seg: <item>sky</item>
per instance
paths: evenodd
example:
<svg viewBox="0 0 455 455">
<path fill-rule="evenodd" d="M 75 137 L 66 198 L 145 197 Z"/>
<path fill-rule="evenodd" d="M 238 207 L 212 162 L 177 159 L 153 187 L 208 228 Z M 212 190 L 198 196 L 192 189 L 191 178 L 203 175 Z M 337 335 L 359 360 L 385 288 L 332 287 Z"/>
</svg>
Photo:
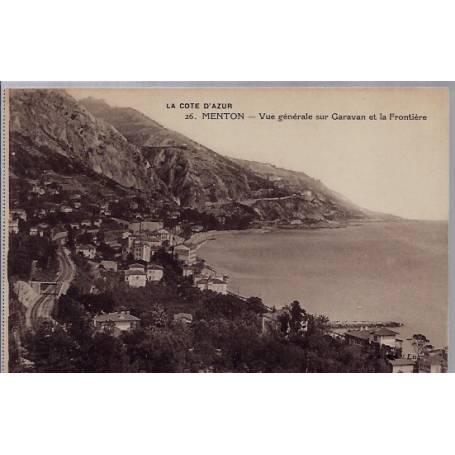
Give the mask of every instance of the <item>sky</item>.
<svg viewBox="0 0 455 455">
<path fill-rule="evenodd" d="M 168 128 L 184 134 L 219 153 L 232 157 L 270 163 L 280 167 L 307 173 L 362 207 L 411 219 L 448 219 L 449 181 L 449 117 L 448 90 L 443 88 L 278 88 L 266 89 L 260 88 L 182 89 L 72 89 L 67 91 L 77 99 L 89 96 L 103 99 L 112 106 L 127 106 L 138 110 Z M 259 113 L 314 115 L 312 120 L 260 120 Z M 245 120 L 208 120 L 202 118 L 202 112 L 245 113 Z M 379 113 L 412 114 L 427 115 L 426 121 L 396 120 L 379 120 Z M 366 121 L 338 120 L 331 119 L 334 113 L 341 115 L 366 115 Z M 204 109 L 203 103 L 232 103 L 231 109 Z M 180 103 L 200 103 L 199 109 L 180 109 Z M 316 115 L 328 115 L 328 120 L 315 120 Z M 196 119 L 184 118 L 192 112 Z M 369 120 L 369 116 L 375 114 L 377 120 Z M 174 103 L 176 108 L 169 108 Z"/>
</svg>

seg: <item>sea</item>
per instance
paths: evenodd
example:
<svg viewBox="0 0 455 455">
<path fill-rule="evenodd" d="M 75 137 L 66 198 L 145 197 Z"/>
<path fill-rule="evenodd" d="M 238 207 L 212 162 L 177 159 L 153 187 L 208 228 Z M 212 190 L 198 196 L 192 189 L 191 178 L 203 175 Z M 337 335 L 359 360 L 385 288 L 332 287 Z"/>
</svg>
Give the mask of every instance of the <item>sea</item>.
<svg viewBox="0 0 455 455">
<path fill-rule="evenodd" d="M 445 347 L 448 343 L 448 223 L 436 221 L 400 221 L 396 222 L 373 222 L 340 228 L 297 230 L 275 230 L 267 232 L 238 231 L 221 233 L 200 247 L 198 254 L 219 272 L 230 276 L 229 290 L 240 295 L 261 297 L 267 306 L 279 308 L 297 299 L 309 313 L 328 315 L 330 320 L 351 321 L 394 321 L 404 324 L 397 330 L 404 339 L 415 333 L 424 333 L 435 347 Z"/>
</svg>

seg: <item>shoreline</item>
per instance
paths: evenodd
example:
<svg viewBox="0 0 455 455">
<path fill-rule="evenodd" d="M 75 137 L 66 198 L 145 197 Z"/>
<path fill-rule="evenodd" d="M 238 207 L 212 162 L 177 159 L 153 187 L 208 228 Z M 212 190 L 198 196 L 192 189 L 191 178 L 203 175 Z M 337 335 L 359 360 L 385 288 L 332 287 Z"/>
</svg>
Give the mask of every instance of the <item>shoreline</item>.
<svg viewBox="0 0 455 455">
<path fill-rule="evenodd" d="M 377 224 L 426 223 L 448 223 L 448 220 L 421 220 L 393 219 L 389 220 L 385 219 L 369 219 L 367 220 L 351 220 L 344 223 L 323 224 L 305 225 L 307 226 L 286 224 L 269 226 L 253 227 L 247 229 L 225 230 L 213 230 L 195 233 L 185 242 L 199 245 L 209 240 L 216 240 L 216 238 L 229 235 L 248 234 L 263 234 L 282 231 L 307 232 L 308 231 L 322 230 L 343 229 L 351 227 L 357 227 L 366 225 Z"/>
<path fill-rule="evenodd" d="M 447 224 L 447 220 L 403 220 L 371 220 L 363 221 L 355 220 L 352 222 L 341 225 L 333 226 L 322 226 L 312 227 L 292 226 L 288 228 L 281 226 L 268 226 L 258 227 L 240 230 L 226 230 L 220 231 L 214 230 L 194 234 L 189 240 L 201 247 L 205 242 L 228 236 L 234 237 L 239 234 L 256 234 L 296 232 L 306 232 L 315 230 L 338 229 L 342 228 L 366 226 L 374 224 L 379 225 L 392 225 L 401 224 L 406 225 L 434 223 L 439 224 Z M 405 321 L 384 319 L 385 320 L 375 319 L 361 321 L 354 319 L 336 320 L 331 321 L 332 330 L 338 330 L 349 327 L 354 330 L 363 325 L 381 327 L 394 327 L 399 328 L 399 333 L 403 330 L 406 332 L 408 326 Z M 435 346 L 445 345 L 435 340 Z M 203 254 L 199 256 L 199 258 L 206 261 Z M 248 296 L 255 295 L 259 295 L 250 292 Z M 207 262 L 208 265 L 214 265 Z"/>
</svg>

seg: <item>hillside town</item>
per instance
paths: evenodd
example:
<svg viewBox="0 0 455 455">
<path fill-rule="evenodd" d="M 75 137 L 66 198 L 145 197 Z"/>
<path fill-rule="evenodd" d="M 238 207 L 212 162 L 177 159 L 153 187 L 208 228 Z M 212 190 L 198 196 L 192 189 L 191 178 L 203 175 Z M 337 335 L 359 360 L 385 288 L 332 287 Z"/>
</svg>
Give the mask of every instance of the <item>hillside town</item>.
<svg viewBox="0 0 455 455">
<path fill-rule="evenodd" d="M 186 218 L 175 208 L 165 207 L 157 208 L 147 204 L 139 197 L 129 195 L 121 198 L 113 194 L 104 200 L 93 202 L 84 194 L 74 191 L 72 183 L 60 183 L 61 177 L 52 178 L 51 172 L 39 180 L 31 180 L 25 188 L 20 188 L 18 199 L 11 197 L 9 217 L 9 234 L 21 233 L 33 237 L 49 238 L 53 240 L 64 238 L 72 253 L 82 256 L 100 269 L 118 272 L 125 275 L 125 282 L 134 287 L 145 286 L 147 281 L 159 281 L 162 276 L 158 265 L 154 263 L 153 258 L 160 249 L 172 254 L 183 264 L 183 275 L 193 277 L 195 286 L 205 289 L 227 294 L 227 276 L 218 276 L 215 270 L 209 268 L 197 261 L 196 253 L 201 243 L 191 243 L 191 235 L 203 231 L 204 226 Z"/>
<path fill-rule="evenodd" d="M 141 289 L 149 289 L 152 294 L 161 287 L 190 286 L 203 294 L 223 296 L 251 304 L 251 300 L 234 294 L 228 289 L 229 277 L 220 273 L 198 256 L 201 234 L 211 228 L 197 212 L 189 209 L 177 209 L 173 206 L 153 206 L 137 195 L 127 194 L 120 196 L 114 192 L 103 199 L 75 190 L 71 182 L 62 182 L 62 178 L 46 171 L 40 180 L 21 181 L 21 187 L 13 187 L 9 216 L 10 245 L 16 242 L 47 242 L 48 249 L 53 247 L 60 253 L 57 263 L 33 259 L 29 276 L 13 277 L 18 299 L 27 309 L 26 325 L 28 329 L 37 330 L 41 322 L 54 320 L 56 305 L 79 278 L 81 290 L 87 285 L 86 295 L 98 296 L 111 287 L 124 292 L 129 288 L 133 299 Z M 416 334 L 413 338 L 402 340 L 397 332 L 385 327 L 363 327 L 359 329 L 335 331 L 325 328 L 323 335 L 347 347 L 361 350 L 367 357 L 383 362 L 382 371 L 399 372 L 442 372 L 447 370 L 447 349 L 433 349 L 424 335 Z M 297 305 L 276 309 L 267 307 L 261 303 L 256 311 L 260 337 L 279 332 L 285 337 L 307 333 L 311 318 Z M 117 338 L 126 333 L 133 333 L 144 324 L 140 313 L 121 307 L 109 312 L 102 308 L 91 315 L 94 333 L 105 333 Z M 169 315 L 172 324 L 191 326 L 194 322 L 195 312 L 176 310 Z M 171 263 L 180 276 L 164 283 L 167 263 Z M 91 279 L 81 280 L 80 276 L 83 270 Z M 68 272 L 61 270 L 66 260 Z M 295 314 L 301 314 L 294 323 Z"/>
</svg>

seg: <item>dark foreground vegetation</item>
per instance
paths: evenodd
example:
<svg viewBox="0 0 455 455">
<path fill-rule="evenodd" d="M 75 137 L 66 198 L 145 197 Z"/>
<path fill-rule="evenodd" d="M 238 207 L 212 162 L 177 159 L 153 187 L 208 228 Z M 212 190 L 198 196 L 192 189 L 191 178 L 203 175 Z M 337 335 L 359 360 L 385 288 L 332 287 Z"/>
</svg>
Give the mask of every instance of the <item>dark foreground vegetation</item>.
<svg viewBox="0 0 455 455">
<path fill-rule="evenodd" d="M 55 308 L 54 321 L 43 321 L 35 333 L 27 332 L 23 338 L 23 350 L 27 363 L 16 361 L 10 368 L 15 371 L 46 372 L 378 372 L 387 370 L 385 362 L 356 347 L 348 346 L 327 334 L 327 317 L 308 314 L 297 301 L 291 303 L 275 325 L 264 331 L 261 316 L 267 311 L 259 298 L 241 299 L 232 295 L 223 295 L 205 291 L 201 292 L 179 273 L 179 265 L 168 255 L 161 253 L 158 258 L 165 268 L 165 277 L 161 283 L 138 289 L 130 288 L 112 275 L 95 280 L 99 294 L 85 294 L 77 279 L 66 295 L 60 298 Z M 141 328 L 115 336 L 114 332 L 94 330 L 93 317 L 102 311 L 108 312 L 126 309 L 141 319 Z M 173 316 L 177 311 L 192 314 L 193 321 L 190 325 L 174 321 Z M 84 274 L 83 264 L 78 266 Z"/>
</svg>

